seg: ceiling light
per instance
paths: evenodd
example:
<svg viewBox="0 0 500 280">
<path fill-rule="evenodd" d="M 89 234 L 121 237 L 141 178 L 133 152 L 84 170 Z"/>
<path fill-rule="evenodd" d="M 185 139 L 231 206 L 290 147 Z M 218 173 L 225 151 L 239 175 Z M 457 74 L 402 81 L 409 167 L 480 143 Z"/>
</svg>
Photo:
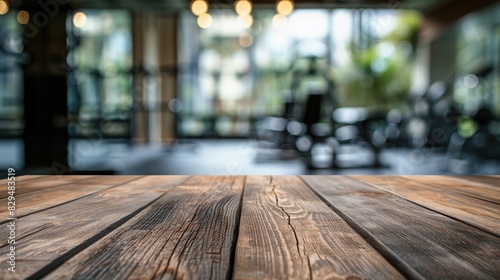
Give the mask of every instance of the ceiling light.
<svg viewBox="0 0 500 280">
<path fill-rule="evenodd" d="M 207 1 L 205 0 L 193 0 L 191 4 L 191 11 L 194 15 L 199 16 L 208 12 L 208 10 L 209 6 Z"/>
<path fill-rule="evenodd" d="M 17 15 L 17 20 L 20 24 L 25 25 L 29 23 L 30 18 L 30 14 L 26 11 L 22 10 Z"/>
<path fill-rule="evenodd" d="M 87 22 L 87 17 L 85 13 L 81 12 L 77 12 L 73 17 L 73 23 L 76 27 L 81 28 L 85 27 Z"/>
<path fill-rule="evenodd" d="M 0 15 L 6 15 L 9 10 L 9 6 L 7 2 L 3 0 L 0 0 Z"/>
<path fill-rule="evenodd" d="M 253 24 L 253 17 L 250 15 L 244 15 L 242 16 L 238 16 L 238 21 L 240 25 L 244 28 L 250 28 Z"/>
<path fill-rule="evenodd" d="M 207 13 L 200 15 L 197 20 L 197 23 L 200 28 L 204 28 L 205 29 L 211 27 L 213 20 L 211 15 Z"/>
<path fill-rule="evenodd" d="M 242 16 L 249 15 L 252 11 L 252 4 L 250 1 L 246 0 L 240 0 L 235 3 L 235 10 L 238 15 Z"/>
<path fill-rule="evenodd" d="M 276 9 L 278 14 L 286 16 L 291 14 L 293 12 L 294 8 L 294 2 L 290 0 L 279 0 L 276 5 Z"/>
</svg>

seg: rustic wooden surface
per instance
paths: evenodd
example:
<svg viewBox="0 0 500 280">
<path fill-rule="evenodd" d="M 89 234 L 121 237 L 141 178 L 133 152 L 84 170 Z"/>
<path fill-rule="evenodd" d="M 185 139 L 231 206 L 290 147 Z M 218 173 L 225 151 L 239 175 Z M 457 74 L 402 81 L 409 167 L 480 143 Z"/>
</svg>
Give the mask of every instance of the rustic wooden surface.
<svg viewBox="0 0 500 280">
<path fill-rule="evenodd" d="M 421 183 L 403 178 L 398 177 L 370 176 L 354 176 L 360 180 L 369 183 L 379 188 L 435 211 L 441 213 L 470 224 L 479 227 L 500 237 L 500 223 L 498 219 L 500 216 L 500 210 L 499 205 L 493 202 L 480 200 L 463 194 L 452 191 L 455 187 L 447 188 L 440 188 L 437 193 L 435 186 Z M 450 185 L 455 186 L 452 182 Z"/>
<path fill-rule="evenodd" d="M 234 275 L 236 279 L 275 279 L 285 276 L 296 279 L 350 279 L 363 278 L 402 279 L 402 275 L 361 237 L 344 221 L 315 195 L 313 191 L 298 177 L 267 177 L 251 177 L 247 179 L 240 223 L 240 232 L 236 252 Z"/>
<path fill-rule="evenodd" d="M 433 186 L 438 187 L 480 199 L 500 204 L 500 196 L 498 196 L 498 186 L 494 183 L 498 184 L 498 179 L 494 179 L 483 176 L 452 177 L 448 176 L 405 176 L 406 179 L 413 180 Z"/>
<path fill-rule="evenodd" d="M 0 206 L 0 248 L 0 279 L 310 279 L 500 279 L 500 177 L 493 176 L 197 176 L 24 176 L 16 179 L 16 274 L 7 270 L 8 242 L 7 181 L 1 179 Z"/>
<path fill-rule="evenodd" d="M 375 178 L 383 182 L 396 180 L 397 177 L 374 176 L 366 177 L 360 176 L 358 180 L 345 177 L 313 177 L 305 176 L 305 180 L 329 205 L 339 213 L 364 237 L 409 278 L 440 279 L 474 278 L 487 279 L 494 279 L 493 275 L 500 276 L 500 271 L 493 259 L 500 260 L 500 238 L 434 211 L 420 206 L 415 202 L 404 199 L 371 184 L 364 183 L 362 180 Z"/>
<path fill-rule="evenodd" d="M 77 182 L 85 183 L 85 179 L 86 180 L 90 179 L 96 176 L 53 176 L 48 178 L 45 176 L 25 176 L 17 178 L 17 183 L 22 185 L 22 188 L 17 189 L 16 194 L 18 195 L 39 190 L 44 190 L 55 187 L 60 187 L 72 183 L 79 183 Z M 7 197 L 7 192 L 0 192 L 0 198 L 4 198 Z M 1 186 L 6 185 L 7 180 L 1 180 Z"/>
<path fill-rule="evenodd" d="M 57 185 L 53 187 L 49 187 L 36 190 L 32 189 L 26 193 L 21 192 L 21 193 L 16 192 L 16 204 L 22 205 L 24 207 L 18 207 L 16 211 L 17 217 L 22 217 L 32 213 L 53 207 L 79 199 L 98 191 L 114 187 L 117 185 L 127 183 L 137 179 L 137 176 L 103 176 L 102 178 L 96 177 L 84 180 L 84 183 L 80 183 L 76 182 L 72 183 L 63 183 L 59 186 L 59 179 L 51 178 L 51 183 Z M 7 208 L 0 208 L 0 213 L 1 217 L 7 217 Z M 0 205 L 7 205 L 7 198 L 2 198 L 0 201 Z M 7 221 L 2 218 L 1 223 Z"/>
</svg>

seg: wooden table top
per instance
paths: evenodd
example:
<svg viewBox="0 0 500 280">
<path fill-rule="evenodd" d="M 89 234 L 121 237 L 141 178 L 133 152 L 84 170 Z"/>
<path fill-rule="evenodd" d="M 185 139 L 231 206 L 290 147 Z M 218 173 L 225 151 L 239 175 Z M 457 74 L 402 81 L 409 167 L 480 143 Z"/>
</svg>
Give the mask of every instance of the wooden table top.
<svg viewBox="0 0 500 280">
<path fill-rule="evenodd" d="M 15 274 L 8 271 L 7 255 L 11 249 L 8 241 L 7 180 L 2 180 L 0 243 L 1 279 L 154 279 L 229 279 L 423 279 L 500 279 L 500 176 L 447 177 L 443 176 L 64 176 L 26 176 L 16 178 Z"/>
</svg>

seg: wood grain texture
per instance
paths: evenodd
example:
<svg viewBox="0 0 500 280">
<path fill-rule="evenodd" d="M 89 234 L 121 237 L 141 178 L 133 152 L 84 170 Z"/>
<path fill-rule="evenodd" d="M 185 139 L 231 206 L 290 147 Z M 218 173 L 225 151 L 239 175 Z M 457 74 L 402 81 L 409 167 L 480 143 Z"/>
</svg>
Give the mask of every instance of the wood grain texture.
<svg viewBox="0 0 500 280">
<path fill-rule="evenodd" d="M 36 180 L 46 177 L 48 176 L 46 175 L 31 175 L 17 176 L 16 174 L 16 181 L 20 181 L 24 183 L 29 181 Z M 2 179 L 0 180 L 0 184 L 4 185 L 8 182 L 7 177 L 6 179 Z M 4 174 L 7 175 L 7 173 Z"/>
<path fill-rule="evenodd" d="M 500 205 L 500 188 L 494 187 L 492 185 L 486 184 L 477 180 L 468 180 L 469 176 L 459 176 L 455 177 L 447 176 L 402 176 L 400 177 L 408 180 L 415 181 L 430 185 L 437 187 L 442 188 L 449 191 L 453 191 L 483 200 L 489 201 Z M 490 178 L 491 181 L 496 181 L 500 184 L 500 180 L 494 180 Z"/>
<path fill-rule="evenodd" d="M 56 187 L 72 183 L 84 182 L 85 180 L 96 177 L 94 176 L 53 176 L 41 175 L 33 176 L 26 176 L 16 177 L 16 196 L 26 193 L 38 190 L 45 190 L 52 187 Z M 8 196 L 7 192 L 7 188 L 3 188 L 0 194 L 0 198 L 4 198 Z M 1 186 L 7 186 L 7 179 L 0 181 Z"/>
<path fill-rule="evenodd" d="M 49 279 L 121 279 L 224 279 L 230 277 L 231 267 L 231 257 L 236 237 L 237 224 L 244 181 L 244 177 L 219 177 L 197 176 L 174 188 L 130 220 L 65 263 L 46 277 Z"/>
<path fill-rule="evenodd" d="M 37 180 L 39 179 L 48 177 L 48 175 L 25 175 L 19 176 L 15 175 L 16 179 L 16 181 L 29 182 L 27 181 Z M 2 184 L 6 183 L 8 181 L 7 178 L 5 179 L 1 179 L 0 182 Z M 4 174 L 7 175 L 7 173 Z"/>
<path fill-rule="evenodd" d="M 351 177 L 361 181 L 370 183 L 375 186 L 418 204 L 438 212 L 483 229 L 500 237 L 500 205 L 491 202 L 478 199 L 440 187 L 434 186 L 439 183 L 434 181 L 434 185 L 427 184 L 397 176 L 353 176 Z M 500 195 L 500 190 L 493 193 Z"/>
<path fill-rule="evenodd" d="M 17 220 L 17 238 L 18 246 L 16 251 L 20 265 L 29 266 L 29 270 L 23 269 L 18 272 L 19 279 L 25 278 L 42 269 L 49 270 L 55 268 L 63 261 L 71 257 L 128 220 L 133 213 L 139 211 L 169 190 L 186 180 L 189 176 L 149 176 L 141 178 L 136 175 L 138 179 L 111 189 L 100 191 L 79 200 L 24 217 Z M 1 257 L 5 256 L 7 248 L 6 240 L 1 240 L 0 250 Z M 0 227 L 0 236 L 7 236 L 7 227 Z M 6 270 L 1 270 L 0 279 L 4 278 Z"/>
<path fill-rule="evenodd" d="M 137 176 L 101 176 L 87 179 L 81 184 L 73 183 L 65 184 L 53 187 L 52 186 L 39 190 L 15 196 L 16 208 L 16 217 L 21 217 L 45 209 L 69 202 L 102 190 L 137 179 Z M 1 224 L 6 222 L 8 217 L 8 212 L 6 206 L 0 209 Z M 0 205 L 7 205 L 7 198 L 0 199 Z M 57 179 L 54 181 L 49 180 L 55 184 L 58 183 Z"/>
<path fill-rule="evenodd" d="M 298 177 L 266 176 L 258 177 L 252 176 L 247 178 L 243 202 L 239 236 L 236 251 L 234 274 L 234 279 L 359 279 L 363 278 L 384 279 L 400 279 L 404 277 L 393 267 L 361 237 L 353 230 L 336 214 L 315 195 Z"/>
<path fill-rule="evenodd" d="M 469 181 L 477 182 L 488 185 L 495 188 L 499 188 L 500 186 L 500 176 L 458 176 L 455 178 L 460 178 L 465 179 Z"/>
<path fill-rule="evenodd" d="M 245 177 L 217 176 L 64 176 L 23 177 L 18 177 L 17 209 L 26 214 L 17 220 L 17 275 L 9 274 L 6 266 L 7 239 L 0 239 L 0 279 L 182 279 L 227 279 L 232 277 L 236 279 L 396 279 L 404 277 L 415 279 L 500 279 L 500 240 L 497 231 L 500 219 L 498 199 L 500 189 L 494 184 L 500 177 L 403 176 L 399 177 L 365 176 L 276 176 L 253 176 Z M 6 225 L 0 225 L 0 236 L 9 236 Z"/>
<path fill-rule="evenodd" d="M 16 260 L 15 274 L 7 271 L 9 266 L 6 261 L 2 258 L 2 262 L 0 264 L 0 279 L 5 280 L 17 280 L 24 279 L 29 276 L 37 272 L 39 268 L 51 262 L 49 261 L 30 261 Z"/>
<path fill-rule="evenodd" d="M 365 183 L 349 178 L 338 176 L 303 176 L 303 178 L 320 197 L 325 201 L 378 250 L 395 266 L 409 278 L 426 279 L 500 279 L 500 239 L 497 237 L 420 206 Z"/>
</svg>

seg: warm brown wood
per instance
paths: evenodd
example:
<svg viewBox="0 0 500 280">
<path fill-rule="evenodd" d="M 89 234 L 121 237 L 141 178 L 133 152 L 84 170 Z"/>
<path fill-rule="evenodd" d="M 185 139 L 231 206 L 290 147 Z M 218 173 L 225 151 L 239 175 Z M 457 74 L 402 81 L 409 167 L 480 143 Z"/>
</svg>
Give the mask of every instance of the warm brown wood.
<svg viewBox="0 0 500 280">
<path fill-rule="evenodd" d="M 7 273 L 8 266 L 6 262 L 5 263 L 2 258 L 2 262 L 0 264 L 0 279 L 5 280 L 17 280 L 24 279 L 30 275 L 34 274 L 38 271 L 40 267 L 47 265 L 51 261 L 30 261 L 16 260 L 16 266 L 15 273 Z"/>
<path fill-rule="evenodd" d="M 17 176 L 16 174 L 16 181 L 25 182 L 31 181 L 36 179 L 40 179 L 41 178 L 46 177 L 46 175 L 31 175 Z M 5 179 L 0 180 L 0 184 L 3 185 L 4 185 L 8 182 L 7 178 Z"/>
<path fill-rule="evenodd" d="M 465 179 L 469 181 L 479 182 L 483 184 L 489 185 L 489 186 L 497 188 L 500 187 L 500 176 L 457 176 L 457 178 L 461 178 Z"/>
<path fill-rule="evenodd" d="M 500 206 L 492 202 L 481 200 L 449 190 L 425 184 L 397 176 L 353 176 L 354 179 L 370 183 L 375 186 L 388 191 L 396 195 L 438 212 L 483 229 L 500 237 Z M 497 191 L 496 194 L 500 195 L 500 191 Z"/>
<path fill-rule="evenodd" d="M 46 277 L 50 279 L 83 278 L 92 279 L 168 279 L 172 278 L 197 279 L 221 279 L 228 278 L 231 271 L 231 254 L 236 241 L 237 224 L 244 181 L 244 177 L 206 177 L 198 176 L 174 188 L 133 218 L 62 265 Z"/>
<path fill-rule="evenodd" d="M 303 176 L 238 176 L 65 176 L 16 177 L 20 192 L 16 192 L 17 214 L 22 216 L 16 221 L 16 274 L 8 274 L 6 259 L 8 249 L 7 238 L 0 239 L 0 279 L 123 279 L 211 279 L 313 279 L 395 279 L 404 277 L 412 279 L 500 279 L 500 238 L 498 234 L 500 189 L 495 184 L 499 176 L 458 176 Z M 0 226 L 0 236 L 9 236 L 5 223 Z M 5 219 L 5 206 L 0 211 Z M 0 206 L 7 201 L 0 198 Z"/>
<path fill-rule="evenodd" d="M 437 279 L 500 279 L 500 274 L 500 238 L 435 212 L 427 209 L 363 182 L 340 176 L 303 176 L 304 179 L 311 187 L 321 197 L 354 228 L 408 277 L 414 278 Z"/>
<path fill-rule="evenodd" d="M 42 175 L 32 176 L 26 176 L 16 177 L 16 196 L 26 193 L 38 190 L 45 190 L 52 187 L 56 187 L 72 183 L 85 183 L 85 181 L 96 176 L 50 176 Z M 0 198 L 4 198 L 8 196 L 6 189 L 8 188 L 4 187 L 0 193 Z M 8 186 L 7 185 L 7 179 L 0 181 L 0 186 Z"/>
<path fill-rule="evenodd" d="M 101 176 L 98 177 L 87 179 L 84 184 L 71 183 L 58 186 L 52 186 L 39 190 L 15 196 L 16 208 L 16 217 L 21 217 L 32 213 L 68 202 L 117 185 L 129 182 L 138 178 L 137 176 Z M 0 215 L 1 219 L 0 224 L 5 223 L 7 220 L 8 209 L 5 207 L 0 208 Z M 7 205 L 7 198 L 0 199 L 0 205 Z M 49 180 L 54 184 L 58 183 L 57 179 L 53 181 Z"/>
<path fill-rule="evenodd" d="M 395 279 L 404 277 L 393 267 L 343 220 L 318 198 L 298 177 L 266 176 L 259 177 L 253 176 L 247 179 L 243 202 L 239 236 L 236 251 L 234 274 L 234 279 L 358 279 L 362 278 Z"/>
<path fill-rule="evenodd" d="M 492 178 L 475 176 L 461 176 L 457 177 L 443 176 L 402 176 L 402 178 L 438 187 L 451 191 L 459 192 L 459 193 L 495 203 L 500 204 L 500 191 L 498 188 L 483 182 L 487 180 L 492 182 L 496 181 L 500 184 L 500 180 Z"/>
<path fill-rule="evenodd" d="M 20 261 L 18 275 L 19 279 L 27 277 L 41 269 L 55 268 L 64 260 L 79 252 L 70 252 L 74 248 L 80 246 L 80 251 L 128 220 L 136 213 L 157 199 L 169 190 L 186 180 L 188 176 L 150 176 L 141 178 L 137 180 L 109 189 L 97 192 L 82 199 L 18 219 L 17 240 L 20 245 L 16 252 Z M 6 240 L 1 240 L 0 254 L 6 254 Z M 0 229 L 0 236 L 8 236 L 7 228 L 3 226 Z M 29 266 L 28 271 L 24 266 Z"/>
</svg>

